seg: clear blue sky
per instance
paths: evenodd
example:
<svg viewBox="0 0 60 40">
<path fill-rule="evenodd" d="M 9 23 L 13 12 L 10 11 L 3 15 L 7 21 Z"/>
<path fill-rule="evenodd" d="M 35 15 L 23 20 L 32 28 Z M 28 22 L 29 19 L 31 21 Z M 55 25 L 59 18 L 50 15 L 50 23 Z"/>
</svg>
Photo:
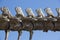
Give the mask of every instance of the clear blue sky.
<svg viewBox="0 0 60 40">
<path fill-rule="evenodd" d="M 60 0 L 0 0 L 0 7 L 1 7 L 5 6 L 9 8 L 12 14 L 13 15 L 17 14 L 16 13 L 14 8 L 17 6 L 23 7 L 22 8 L 22 9 L 25 15 L 26 15 L 25 10 L 25 9 L 29 7 L 32 8 L 33 12 L 34 10 L 35 16 L 36 14 L 35 9 L 40 8 L 42 8 L 43 11 L 45 15 L 46 15 L 46 14 L 43 9 L 47 7 L 50 7 L 52 10 L 55 16 L 57 16 L 57 12 L 56 12 L 55 8 L 59 8 L 60 6 Z M 32 40 L 60 40 L 60 32 L 54 32 L 50 31 L 46 33 L 47 32 L 38 31 L 34 31 L 34 34 Z M 18 33 L 17 32 L 13 32 L 11 31 L 9 35 L 9 36 L 8 40 L 17 40 Z M 25 31 L 24 30 L 21 36 L 21 40 L 29 40 L 29 32 Z M 4 35 L 5 35 L 4 31 L 0 31 L 0 40 L 4 40 Z"/>
</svg>

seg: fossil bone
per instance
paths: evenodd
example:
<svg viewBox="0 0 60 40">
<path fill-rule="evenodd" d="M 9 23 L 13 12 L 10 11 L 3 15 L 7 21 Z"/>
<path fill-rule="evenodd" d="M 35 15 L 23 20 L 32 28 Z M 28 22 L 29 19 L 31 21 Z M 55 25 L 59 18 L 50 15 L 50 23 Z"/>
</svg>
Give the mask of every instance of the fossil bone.
<svg viewBox="0 0 60 40">
<path fill-rule="evenodd" d="M 19 16 L 24 17 L 23 11 L 22 11 L 21 7 L 17 7 L 15 8 L 16 12 L 16 16 L 19 17 Z"/>
<path fill-rule="evenodd" d="M 27 8 L 26 11 L 27 15 L 30 17 L 35 17 L 35 16 L 31 8 Z"/>
<path fill-rule="evenodd" d="M 36 9 L 36 11 L 39 17 L 45 17 L 45 15 L 43 13 L 41 8 L 37 8 L 39 9 Z"/>
<path fill-rule="evenodd" d="M 53 13 L 51 9 L 52 8 L 45 8 L 45 10 L 47 14 L 48 17 L 54 17 Z"/>
<path fill-rule="evenodd" d="M 56 8 L 57 14 L 58 12 L 58 17 L 60 17 L 60 8 Z"/>
</svg>

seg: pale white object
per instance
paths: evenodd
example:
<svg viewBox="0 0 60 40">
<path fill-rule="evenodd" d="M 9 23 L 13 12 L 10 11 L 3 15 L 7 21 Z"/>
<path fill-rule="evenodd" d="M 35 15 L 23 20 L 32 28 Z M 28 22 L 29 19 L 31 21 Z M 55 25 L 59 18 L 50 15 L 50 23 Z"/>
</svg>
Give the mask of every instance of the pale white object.
<svg viewBox="0 0 60 40">
<path fill-rule="evenodd" d="M 45 15 L 43 13 L 41 8 L 37 8 L 39 9 L 36 9 L 36 11 L 39 17 L 45 17 Z"/>
<path fill-rule="evenodd" d="M 51 8 L 45 8 L 45 10 L 47 14 L 47 16 L 52 17 L 54 16 L 52 11 Z"/>
<path fill-rule="evenodd" d="M 26 11 L 27 15 L 30 17 L 35 17 L 35 16 L 31 8 L 27 8 Z"/>
<path fill-rule="evenodd" d="M 4 16 L 12 17 L 11 13 L 7 7 L 2 7 L 1 9 L 3 17 Z"/>
<path fill-rule="evenodd" d="M 58 12 L 58 17 L 60 17 L 60 8 L 56 8 L 57 14 Z"/>
<path fill-rule="evenodd" d="M 24 16 L 23 12 L 21 8 L 22 7 L 16 7 L 15 9 L 17 14 L 16 15 Z"/>
</svg>

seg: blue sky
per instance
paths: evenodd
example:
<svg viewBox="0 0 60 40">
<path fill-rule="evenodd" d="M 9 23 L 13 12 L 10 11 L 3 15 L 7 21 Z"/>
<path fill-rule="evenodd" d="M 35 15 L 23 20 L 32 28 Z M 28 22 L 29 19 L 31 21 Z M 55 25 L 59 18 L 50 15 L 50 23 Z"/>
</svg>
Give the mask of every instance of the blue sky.
<svg viewBox="0 0 60 40">
<path fill-rule="evenodd" d="M 14 8 L 17 6 L 20 6 L 22 9 L 24 13 L 25 16 L 26 14 L 25 9 L 31 7 L 29 8 L 33 8 L 32 9 L 35 14 L 36 15 L 37 15 L 35 11 L 37 8 L 42 8 L 42 10 L 46 16 L 46 13 L 44 12 L 44 8 L 49 7 L 51 8 L 55 16 L 57 16 L 57 12 L 56 12 L 55 8 L 59 8 L 60 7 L 59 3 L 60 5 L 60 0 L 0 0 L 0 7 L 1 7 L 5 6 L 9 8 L 12 14 L 13 15 L 17 14 L 16 13 Z M 53 31 L 46 32 L 48 33 L 38 30 L 40 31 L 34 31 L 33 37 L 32 40 L 60 40 L 60 32 L 51 32 Z M 9 36 L 8 40 L 17 40 L 18 33 L 16 32 L 18 31 L 12 32 L 12 30 L 9 34 Z M 21 40 L 29 40 L 29 32 L 25 31 L 24 30 L 21 36 Z M 4 40 L 4 35 L 5 35 L 4 31 L 0 31 L 0 40 Z M 1 13 L 1 12 L 0 11 L 0 13 Z"/>
</svg>

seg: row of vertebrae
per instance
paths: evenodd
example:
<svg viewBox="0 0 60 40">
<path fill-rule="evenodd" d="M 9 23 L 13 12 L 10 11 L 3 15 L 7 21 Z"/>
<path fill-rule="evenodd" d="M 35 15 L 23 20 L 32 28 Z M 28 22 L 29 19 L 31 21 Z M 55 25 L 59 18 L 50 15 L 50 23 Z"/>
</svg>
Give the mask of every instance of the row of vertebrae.
<svg viewBox="0 0 60 40">
<path fill-rule="evenodd" d="M 8 16 L 11 16 L 11 13 L 7 7 L 4 7 L 0 8 L 0 9 L 3 13 L 4 14 Z M 25 15 L 24 15 L 22 10 L 21 7 L 16 7 L 15 9 L 17 14 L 16 15 L 16 16 L 20 16 L 25 17 Z M 36 17 L 33 12 L 31 8 L 27 8 L 25 11 L 26 11 L 28 17 L 32 16 L 30 17 Z M 45 15 L 43 13 L 41 8 L 37 8 L 39 9 L 36 9 L 36 11 L 38 15 L 38 17 L 45 17 Z M 46 11 L 48 17 L 49 16 L 50 18 L 50 16 L 54 17 L 52 10 L 49 8 L 45 8 L 44 11 Z M 56 10 L 58 14 L 59 17 L 60 15 L 60 8 L 56 8 Z"/>
<path fill-rule="evenodd" d="M 33 40 L 32 39 L 33 30 L 42 30 L 46 32 L 49 30 L 57 31 L 55 30 L 59 31 L 60 29 L 60 25 L 59 24 L 60 20 L 59 22 L 60 16 L 60 8 L 56 8 L 56 10 L 58 14 L 58 16 L 56 18 L 53 14 L 53 13 L 50 8 L 45 8 L 44 10 L 46 11 L 47 15 L 47 16 L 44 15 L 41 8 L 37 9 L 36 10 L 36 14 L 37 12 L 38 16 L 35 16 L 31 8 L 27 8 L 26 10 L 27 16 L 24 15 L 22 10 L 21 7 L 17 7 L 15 8 L 16 12 L 16 16 L 12 16 L 11 13 L 7 7 L 4 7 L 0 8 L 0 9 L 2 12 L 2 14 L 0 16 L 0 28 L 1 30 L 5 30 L 6 35 L 5 40 L 9 40 L 6 38 L 8 38 L 8 34 L 10 30 L 14 31 L 12 30 L 17 31 L 18 31 L 18 39 L 16 40 L 19 40 L 20 36 L 22 32 L 22 30 L 25 30 L 30 32 L 30 36 L 29 40 Z"/>
</svg>

